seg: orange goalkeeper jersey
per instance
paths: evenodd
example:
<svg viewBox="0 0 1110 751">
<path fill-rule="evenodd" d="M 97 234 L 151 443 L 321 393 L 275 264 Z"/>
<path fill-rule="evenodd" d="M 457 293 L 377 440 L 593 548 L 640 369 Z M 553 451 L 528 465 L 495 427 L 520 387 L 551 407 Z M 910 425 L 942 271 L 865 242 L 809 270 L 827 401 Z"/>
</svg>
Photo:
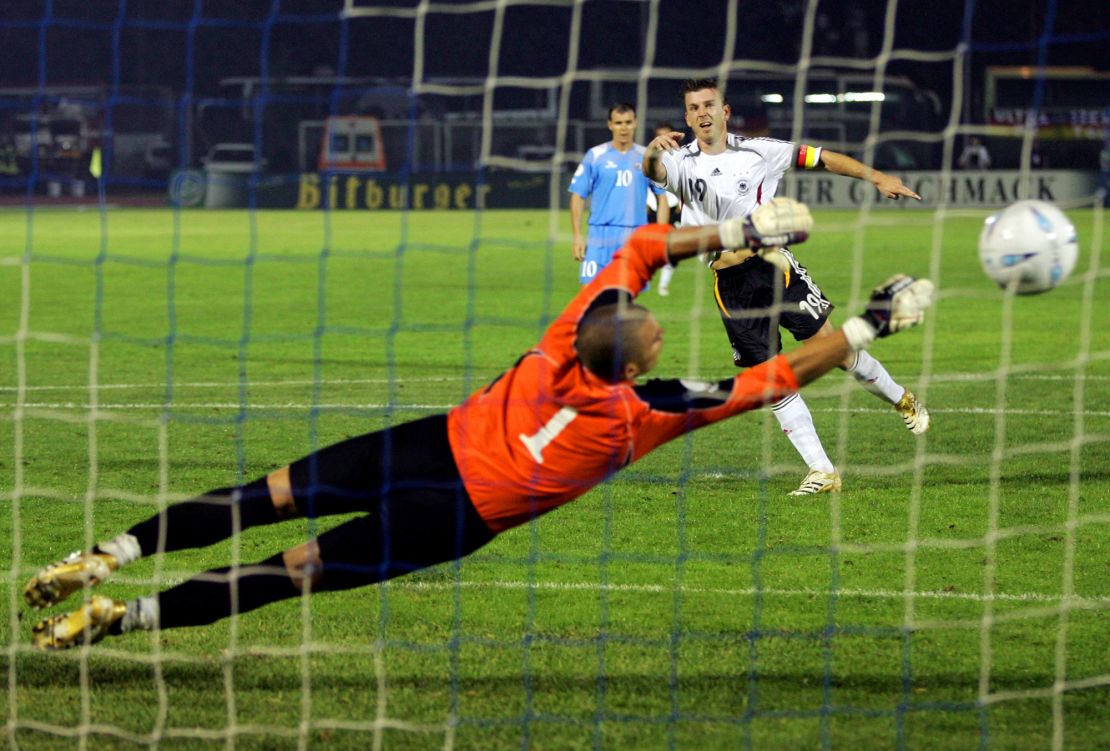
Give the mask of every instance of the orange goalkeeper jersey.
<svg viewBox="0 0 1110 751">
<path fill-rule="evenodd" d="M 478 513 L 495 533 L 519 525 L 574 499 L 655 448 L 687 432 L 778 399 L 798 389 L 796 377 L 782 355 L 717 384 L 654 380 L 638 386 L 630 382 L 608 383 L 587 370 L 578 359 L 575 346 L 579 322 L 595 303 L 614 300 L 615 293 L 639 294 L 656 270 L 666 264 L 665 241 L 669 226 L 651 225 L 638 229 L 603 271 L 574 298 L 535 346 L 510 369 L 448 413 L 448 431 L 451 448 L 463 482 Z"/>
</svg>

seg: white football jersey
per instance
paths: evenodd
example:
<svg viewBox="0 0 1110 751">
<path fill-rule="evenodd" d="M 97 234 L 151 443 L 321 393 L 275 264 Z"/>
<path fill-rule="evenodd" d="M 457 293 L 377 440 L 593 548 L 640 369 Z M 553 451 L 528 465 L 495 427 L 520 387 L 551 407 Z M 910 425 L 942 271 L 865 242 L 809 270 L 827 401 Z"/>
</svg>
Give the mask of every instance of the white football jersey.
<svg viewBox="0 0 1110 751">
<path fill-rule="evenodd" d="M 673 152 L 664 152 L 661 160 L 667 172 L 666 182 L 656 184 L 676 194 L 683 205 L 683 226 L 696 226 L 717 223 L 726 219 L 745 216 L 774 197 L 784 172 L 796 161 L 804 167 L 811 167 L 819 163 L 820 149 L 804 146 L 797 148 L 794 143 L 768 138 L 750 138 L 728 134 L 726 150 L 714 156 L 702 153 L 696 140 Z"/>
</svg>

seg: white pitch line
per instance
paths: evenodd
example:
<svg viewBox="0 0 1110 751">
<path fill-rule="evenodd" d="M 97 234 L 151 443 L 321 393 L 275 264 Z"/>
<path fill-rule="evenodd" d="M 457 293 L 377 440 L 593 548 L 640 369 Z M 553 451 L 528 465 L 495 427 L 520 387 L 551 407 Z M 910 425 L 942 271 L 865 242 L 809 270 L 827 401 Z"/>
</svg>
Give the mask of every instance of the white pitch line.
<svg viewBox="0 0 1110 751">
<path fill-rule="evenodd" d="M 236 410 L 245 409 L 253 411 L 280 410 L 306 411 L 311 410 L 379 410 L 383 409 L 406 410 L 447 410 L 457 406 L 458 402 L 444 403 L 401 403 L 367 402 L 363 403 L 331 402 L 322 403 L 290 402 L 269 404 L 263 403 L 213 402 L 130 402 L 126 403 L 99 403 L 94 406 L 97 411 L 140 410 L 148 409 L 195 410 Z M 1081 410 L 1013 409 L 1000 410 L 995 408 L 977 407 L 937 407 L 930 404 L 929 411 L 935 414 L 989 415 L 1071 417 L 1080 414 L 1086 417 L 1110 417 L 1110 410 Z M 92 410 L 93 404 L 86 402 L 26 402 L 21 405 L 11 402 L 0 402 L 0 409 L 14 409 L 19 406 L 25 409 L 60 410 Z M 835 414 L 845 413 L 856 414 L 889 414 L 887 409 L 861 407 L 857 408 L 815 408 L 811 407 L 812 412 Z"/>
<path fill-rule="evenodd" d="M 654 594 L 676 593 L 716 595 L 734 597 L 750 597 L 758 594 L 793 597 L 839 597 L 885 599 L 904 599 L 908 597 L 941 600 L 947 599 L 980 602 L 992 601 L 1021 602 L 1057 602 L 1065 599 L 1062 595 L 1028 592 L 984 594 L 980 593 L 937 590 L 908 592 L 895 590 L 848 588 L 834 591 L 816 588 L 717 588 L 661 585 L 657 584 L 606 584 L 598 582 L 532 582 L 505 580 L 453 582 L 399 578 L 382 584 L 390 589 L 429 590 L 448 590 L 457 587 L 468 589 L 542 590 L 551 591 L 603 591 Z M 187 579 L 184 575 L 160 577 L 156 582 L 118 575 L 112 579 L 126 584 L 176 586 Z M 1070 599 L 1077 604 L 1093 607 L 1110 606 L 1110 596 L 1075 596 Z"/>
<path fill-rule="evenodd" d="M 192 409 L 200 410 L 211 409 L 236 410 L 243 408 L 250 410 L 306 410 L 316 409 L 339 410 L 389 409 L 403 410 L 420 409 L 446 410 L 457 406 L 458 402 L 439 404 L 401 403 L 287 403 L 275 404 L 224 402 L 209 402 L 189 403 L 173 402 L 168 404 L 157 402 L 144 402 L 140 403 L 97 404 L 95 408 L 99 411 L 137 409 L 160 409 L 168 408 L 173 410 Z M 89 403 L 67 402 L 28 402 L 21 405 L 24 409 L 66 409 L 89 410 L 94 406 Z M 15 403 L 0 403 L 0 408 L 16 408 Z"/>
<path fill-rule="evenodd" d="M 425 376 L 415 377 L 332 379 L 248 380 L 244 383 L 237 381 L 221 381 L 173 382 L 172 389 L 204 389 L 237 388 L 243 385 L 249 388 L 294 387 L 310 385 L 330 386 L 335 385 L 364 385 L 430 383 L 454 383 L 470 380 L 476 383 L 483 383 L 495 376 L 497 371 L 484 374 L 470 376 Z M 1011 380 L 1061 381 L 1110 381 L 1110 375 L 1096 375 L 1088 374 L 1073 376 L 1057 374 L 1013 373 L 1006 377 Z M 123 390 L 165 390 L 166 382 L 149 382 L 145 383 L 101 383 L 94 386 L 95 391 Z M 929 379 L 933 383 L 975 381 L 993 381 L 996 377 L 989 373 L 955 373 L 951 374 L 936 374 Z M 27 392 L 40 391 L 88 391 L 90 386 L 83 384 L 28 385 L 23 389 Z M 0 393 L 15 392 L 18 387 L 10 386 L 0 386 Z"/>
<path fill-rule="evenodd" d="M 423 377 L 340 379 L 301 379 L 262 381 L 249 380 L 244 383 L 248 388 L 263 387 L 288 387 L 311 385 L 373 385 L 395 383 L 417 383 L 460 382 L 467 379 L 462 376 L 429 376 Z M 167 385 L 163 382 L 151 382 L 149 383 L 102 383 L 96 385 L 95 390 L 99 391 L 112 390 L 136 390 L 149 389 L 164 390 Z M 241 383 L 237 381 L 213 382 L 176 382 L 172 384 L 174 389 L 183 388 L 209 389 L 222 388 L 239 388 Z M 49 385 L 27 386 L 24 391 L 87 391 L 90 387 L 80 384 L 74 385 Z M 493 373 L 485 377 L 474 376 L 470 379 L 482 384 L 497 373 Z M 15 387 L 0 386 L 0 393 L 16 391 Z"/>
<path fill-rule="evenodd" d="M 1059 374 L 1019 373 L 1011 373 L 1007 376 L 1007 380 L 1070 381 L 1110 381 L 1110 376 L 1088 374 L 1071 376 Z M 929 380 L 934 383 L 955 382 L 969 382 L 980 381 L 984 382 L 997 380 L 997 375 L 989 373 L 956 373 L 952 374 L 935 374 Z"/>
<path fill-rule="evenodd" d="M 444 591 L 459 587 L 465 589 L 495 589 L 525 591 L 529 589 L 562 592 L 625 592 L 635 594 L 661 594 L 710 595 L 728 597 L 751 597 L 758 594 L 788 597 L 836 597 L 904 600 L 909 597 L 936 600 L 958 600 L 974 602 L 1061 602 L 1064 596 L 1037 592 L 995 593 L 990 594 L 937 590 L 907 592 L 898 590 L 846 588 L 834 591 L 818 588 L 757 588 L 751 587 L 731 588 L 676 586 L 656 584 L 618 584 L 584 581 L 570 582 L 494 580 L 472 581 L 432 581 L 409 578 L 398 578 L 380 585 L 392 589 Z M 141 585 L 175 586 L 186 580 L 186 575 L 174 575 L 162 577 L 155 581 L 118 575 L 112 579 L 126 584 Z M 1073 596 L 1070 602 L 1091 608 L 1110 607 L 1110 596 Z M 35 571 L 28 570 L 28 576 Z"/>
</svg>

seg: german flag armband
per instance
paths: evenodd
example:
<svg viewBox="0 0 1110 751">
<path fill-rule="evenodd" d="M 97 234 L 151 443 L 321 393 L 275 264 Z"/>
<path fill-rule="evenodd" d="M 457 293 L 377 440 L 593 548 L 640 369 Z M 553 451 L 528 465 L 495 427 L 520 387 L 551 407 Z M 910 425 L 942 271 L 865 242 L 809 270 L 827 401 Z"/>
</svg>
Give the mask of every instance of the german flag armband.
<svg viewBox="0 0 1110 751">
<path fill-rule="evenodd" d="M 804 169 L 809 170 L 817 168 L 820 164 L 821 147 L 815 147 L 804 144 L 801 144 L 797 147 L 795 159 L 795 166 L 799 169 Z"/>
</svg>

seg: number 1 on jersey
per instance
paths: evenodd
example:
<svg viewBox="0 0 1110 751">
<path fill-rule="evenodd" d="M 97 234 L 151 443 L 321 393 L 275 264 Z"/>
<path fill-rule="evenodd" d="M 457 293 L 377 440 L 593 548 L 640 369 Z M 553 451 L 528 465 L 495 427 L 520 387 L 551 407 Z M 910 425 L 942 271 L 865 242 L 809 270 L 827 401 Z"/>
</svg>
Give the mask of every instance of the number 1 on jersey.
<svg viewBox="0 0 1110 751">
<path fill-rule="evenodd" d="M 543 464 L 542 450 L 552 441 L 577 417 L 577 411 L 571 407 L 563 407 L 545 424 L 534 435 L 519 434 L 519 437 L 538 464 Z"/>
</svg>

